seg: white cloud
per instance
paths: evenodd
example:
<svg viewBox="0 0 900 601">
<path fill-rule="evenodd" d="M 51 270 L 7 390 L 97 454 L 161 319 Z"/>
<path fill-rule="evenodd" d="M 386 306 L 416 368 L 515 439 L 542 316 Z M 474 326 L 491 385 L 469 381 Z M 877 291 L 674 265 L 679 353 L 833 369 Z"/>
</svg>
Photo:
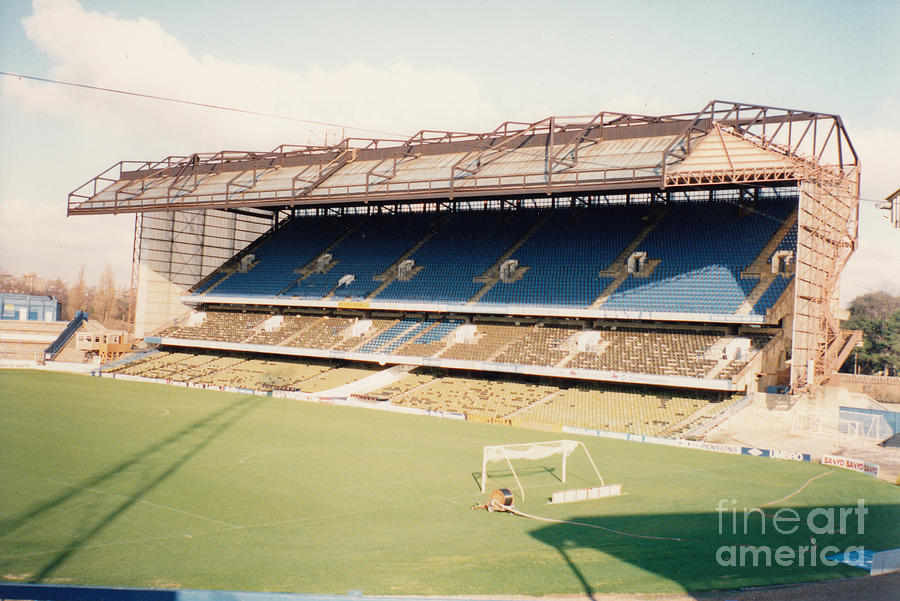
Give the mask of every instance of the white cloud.
<svg viewBox="0 0 900 601">
<path fill-rule="evenodd" d="M 76 0 L 37 0 L 34 14 L 23 21 L 28 38 L 56 64 L 49 75 L 54 79 L 294 117 L 411 134 L 424 127 L 482 130 L 493 126 L 500 114 L 483 99 L 473 78 L 447 69 L 417 70 L 402 61 L 384 69 L 356 61 L 329 72 L 313 66 L 302 74 L 266 65 L 251 65 L 223 60 L 207 55 L 195 57 L 184 44 L 163 30 L 159 24 L 147 19 L 132 20 L 82 9 Z M 56 88 L 49 94 L 46 84 L 13 80 L 5 82 L 6 92 L 29 111 L 76 119 L 117 138 L 166 139 L 174 153 L 228 149 L 267 150 L 281 143 L 305 143 L 311 132 L 320 135 L 322 128 L 313 125 L 72 88 Z M 372 133 L 347 131 L 347 135 L 370 137 Z"/>
<path fill-rule="evenodd" d="M 850 130 L 850 136 L 861 162 L 861 192 L 863 197 L 869 198 L 882 199 L 900 187 L 900 138 L 900 129 L 877 128 L 873 129 Z"/>
<path fill-rule="evenodd" d="M 87 279 L 95 279 L 110 260 L 122 282 L 130 270 L 132 216 L 64 218 L 64 198 L 74 187 L 107 168 L 113 160 L 157 160 L 169 155 L 223 150 L 269 150 L 280 144 L 323 143 L 326 129 L 331 143 L 343 134 L 340 128 L 325 128 L 309 124 L 12 78 L 1 78 L 0 90 L 7 121 L 30 121 L 54 137 L 43 144 L 34 134 L 3 151 L 15 159 L 30 144 L 41 153 L 41 163 L 23 161 L 22 172 L 10 161 L 0 167 L 7 172 L 0 181 L 32 183 L 0 186 L 0 254 L 5 268 L 15 272 L 36 271 L 45 276 L 73 279 L 81 265 L 87 265 Z M 27 37 L 39 51 L 54 63 L 48 78 L 313 120 L 367 127 L 410 135 L 423 128 L 479 131 L 492 128 L 500 119 L 498 111 L 483 99 L 477 83 L 467 75 L 441 68 L 418 70 L 402 61 L 384 68 L 355 61 L 330 71 L 309 65 L 302 74 L 267 65 L 252 65 L 192 54 L 188 47 L 152 20 L 123 18 L 84 9 L 76 0 L 35 0 L 33 14 L 22 21 Z M 372 132 L 346 130 L 346 136 L 386 137 Z M 66 177 L 59 168 L 48 170 L 47 165 L 64 166 Z M 63 181 L 77 171 L 76 181 Z"/>
<path fill-rule="evenodd" d="M 113 266 L 118 287 L 129 286 L 130 280 L 133 216 L 67 217 L 56 205 L 9 198 L 0 200 L 0 221 L 3 225 L 4 234 L 0 239 L 0 255 L 3 259 L 3 268 L 15 273 L 34 272 L 46 278 L 74 281 L 80 266 L 85 266 L 86 280 L 90 283 L 96 283 L 107 263 Z"/>
<path fill-rule="evenodd" d="M 859 156 L 861 165 L 861 201 L 859 232 L 859 246 L 843 272 L 841 280 L 841 305 L 847 305 L 855 296 L 876 290 L 887 289 L 900 290 L 900 230 L 892 228 L 883 211 L 877 209 L 875 200 L 881 200 L 900 186 L 898 151 L 900 147 L 900 130 L 883 129 L 850 131 L 850 136 Z"/>
</svg>

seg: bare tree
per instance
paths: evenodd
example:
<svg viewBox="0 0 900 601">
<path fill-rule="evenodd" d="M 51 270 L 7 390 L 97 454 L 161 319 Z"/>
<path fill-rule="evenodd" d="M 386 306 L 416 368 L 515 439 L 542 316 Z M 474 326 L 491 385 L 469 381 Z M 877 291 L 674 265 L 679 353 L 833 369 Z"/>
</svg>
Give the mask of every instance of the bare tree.
<svg viewBox="0 0 900 601">
<path fill-rule="evenodd" d="M 116 296 L 115 277 L 112 265 L 108 263 L 101 276 L 97 290 L 94 305 L 97 313 L 96 318 L 106 326 L 114 316 L 116 305 Z"/>
<path fill-rule="evenodd" d="M 85 268 L 83 265 L 80 269 L 78 278 L 76 282 L 70 289 L 68 297 L 69 305 L 68 318 L 73 319 L 77 311 L 87 309 L 87 287 L 85 281 Z"/>
</svg>

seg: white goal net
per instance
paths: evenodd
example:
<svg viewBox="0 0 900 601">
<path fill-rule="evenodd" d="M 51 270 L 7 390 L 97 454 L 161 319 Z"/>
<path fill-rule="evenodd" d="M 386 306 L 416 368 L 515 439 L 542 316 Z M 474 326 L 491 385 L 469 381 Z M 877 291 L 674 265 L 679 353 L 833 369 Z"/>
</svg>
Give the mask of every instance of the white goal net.
<svg viewBox="0 0 900 601">
<path fill-rule="evenodd" d="M 567 475 L 567 460 L 572 453 L 581 448 L 584 452 L 599 480 L 601 486 L 603 486 L 603 479 L 593 460 L 582 442 L 570 440 L 559 440 L 531 443 L 489 446 L 484 446 L 481 485 L 481 493 L 485 492 L 488 475 L 487 471 L 488 465 L 492 463 L 505 462 L 509 468 L 518 486 L 524 501 L 525 495 L 524 490 L 517 473 L 512 463 L 513 460 L 540 460 L 557 455 L 561 455 L 562 481 L 566 483 Z"/>
<path fill-rule="evenodd" d="M 838 414 L 816 411 L 808 411 L 795 413 L 791 426 L 791 435 L 809 435 L 813 434 L 877 444 L 891 437 L 894 433 L 887 421 L 883 416 L 875 414 L 869 415 L 850 413 L 842 411 Z"/>
</svg>

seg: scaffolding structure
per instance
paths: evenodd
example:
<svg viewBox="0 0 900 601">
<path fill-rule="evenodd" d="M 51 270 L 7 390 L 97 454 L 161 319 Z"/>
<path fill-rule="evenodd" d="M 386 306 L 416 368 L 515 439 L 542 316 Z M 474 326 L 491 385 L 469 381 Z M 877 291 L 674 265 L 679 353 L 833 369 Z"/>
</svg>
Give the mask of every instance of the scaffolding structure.
<svg viewBox="0 0 900 601">
<path fill-rule="evenodd" d="M 796 186 L 800 192 L 795 283 L 783 295 L 778 319 L 784 318 L 791 388 L 798 393 L 826 383 L 852 348 L 858 334 L 842 332 L 836 317 L 839 275 L 858 242 L 859 161 L 839 115 L 715 100 L 697 112 L 658 116 L 605 112 L 581 117 L 549 117 L 533 123 L 506 122 L 489 132 L 475 133 L 423 130 L 406 139 L 346 139 L 333 146 L 280 146 L 270 152 L 223 152 L 168 157 L 159 161 L 120 161 L 68 195 L 68 214 L 136 213 L 132 304 L 137 336 L 170 322 L 185 310 L 180 297 L 257 238 L 292 214 L 420 210 L 439 210 L 463 203 L 520 207 L 523 202 L 572 203 L 605 195 L 642 195 L 662 204 L 678 192 L 700 193 L 728 189 L 752 196 L 762 186 Z"/>
<path fill-rule="evenodd" d="M 140 337 L 170 323 L 186 313 L 181 298 L 192 287 L 272 227 L 272 214 L 239 213 L 212 209 L 210 210 L 159 212 L 139 214 L 135 221 L 131 300 L 133 307 L 135 337 Z"/>
</svg>

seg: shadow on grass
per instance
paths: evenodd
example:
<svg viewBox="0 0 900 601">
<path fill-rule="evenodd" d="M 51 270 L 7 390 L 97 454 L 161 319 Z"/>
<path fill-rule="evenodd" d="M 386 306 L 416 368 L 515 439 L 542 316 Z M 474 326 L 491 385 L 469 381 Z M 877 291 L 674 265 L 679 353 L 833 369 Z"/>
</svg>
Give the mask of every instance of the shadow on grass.
<svg viewBox="0 0 900 601">
<path fill-rule="evenodd" d="M 261 397 L 243 397 L 188 425 L 155 444 L 135 453 L 104 471 L 77 483 L 67 484 L 68 490 L 51 499 L 36 504 L 21 514 L 0 523 L 0 547 L 5 538 L 39 520 L 48 518 L 52 511 L 66 512 L 68 507 L 81 520 L 69 536 L 69 541 L 33 574 L 29 576 L 30 583 L 43 581 L 120 516 L 175 473 L 192 458 L 264 401 Z M 115 488 L 115 493 L 100 487 Z M 125 481 L 129 477 L 135 477 L 133 482 Z M 83 510 L 86 504 L 90 511 Z"/>
<path fill-rule="evenodd" d="M 538 474 L 545 474 L 550 476 L 558 483 L 564 482 L 557 473 L 557 469 L 552 467 L 542 466 L 526 466 L 516 469 L 516 473 L 521 477 L 532 476 Z M 509 469 L 493 469 L 486 472 L 486 482 L 492 479 L 512 481 L 513 476 L 513 471 Z M 482 473 L 479 471 L 470 473 L 480 491 L 482 487 Z"/>
<path fill-rule="evenodd" d="M 859 548 L 876 551 L 900 547 L 900 505 L 866 505 L 862 523 L 857 521 L 857 513 L 848 513 L 843 532 L 840 527 L 841 507 L 833 508 L 799 507 L 782 509 L 778 532 L 773 519 L 779 507 L 768 507 L 764 513 L 751 511 L 745 527 L 743 509 L 726 504 L 722 511 L 633 515 L 584 515 L 567 519 L 580 524 L 554 523 L 530 531 L 534 538 L 554 548 L 588 597 L 593 598 L 597 592 L 645 590 L 648 573 L 677 584 L 698 599 L 710 598 L 710 592 L 838 578 L 868 576 L 867 570 L 842 564 L 830 566 L 822 560 L 833 554 Z M 636 568 L 632 570 L 615 569 L 615 562 L 624 562 Z M 743 594 L 728 593 L 727 599 L 744 599 Z M 788 588 L 785 595 L 771 598 L 792 598 Z M 797 520 L 791 520 L 795 509 Z"/>
</svg>

